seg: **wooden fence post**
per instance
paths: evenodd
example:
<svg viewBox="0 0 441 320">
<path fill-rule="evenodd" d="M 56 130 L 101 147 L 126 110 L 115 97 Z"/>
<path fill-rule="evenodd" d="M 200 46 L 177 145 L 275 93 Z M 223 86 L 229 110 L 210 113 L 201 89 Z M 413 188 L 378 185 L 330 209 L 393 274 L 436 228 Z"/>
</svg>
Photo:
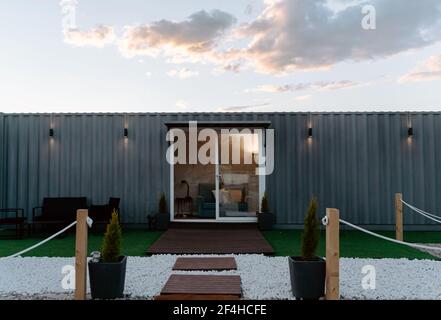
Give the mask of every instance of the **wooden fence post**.
<svg viewBox="0 0 441 320">
<path fill-rule="evenodd" d="M 88 210 L 82 210 L 77 211 L 76 238 L 75 261 L 75 292 L 74 296 L 75 300 L 86 300 L 87 278 L 87 258 L 88 236 L 88 228 L 87 224 Z"/>
<path fill-rule="evenodd" d="M 340 297 L 339 292 L 339 228 L 340 224 L 339 219 L 339 209 L 326 208 L 326 214 L 328 221 L 326 228 L 326 300 L 339 300 Z"/>
<path fill-rule="evenodd" d="M 396 221 L 396 240 L 403 241 L 403 211 L 402 194 L 400 193 L 396 193 L 395 196 L 395 201 Z"/>
</svg>

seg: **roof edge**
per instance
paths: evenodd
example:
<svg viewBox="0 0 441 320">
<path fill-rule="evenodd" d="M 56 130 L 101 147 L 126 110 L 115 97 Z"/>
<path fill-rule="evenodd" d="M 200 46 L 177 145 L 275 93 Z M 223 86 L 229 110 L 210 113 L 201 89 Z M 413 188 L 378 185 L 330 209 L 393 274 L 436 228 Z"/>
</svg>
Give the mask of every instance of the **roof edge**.
<svg viewBox="0 0 441 320">
<path fill-rule="evenodd" d="M 7 116 L 171 116 L 194 115 L 268 115 L 358 115 L 381 114 L 401 114 L 405 115 L 412 114 L 434 114 L 441 115 L 441 107 L 439 111 L 327 111 L 319 112 L 321 111 L 307 112 L 285 112 L 281 111 L 269 112 L 135 112 L 131 113 L 117 112 L 84 112 L 74 113 L 70 112 L 62 113 L 64 112 L 46 113 L 14 113 L 0 112 L 0 115 Z"/>
</svg>

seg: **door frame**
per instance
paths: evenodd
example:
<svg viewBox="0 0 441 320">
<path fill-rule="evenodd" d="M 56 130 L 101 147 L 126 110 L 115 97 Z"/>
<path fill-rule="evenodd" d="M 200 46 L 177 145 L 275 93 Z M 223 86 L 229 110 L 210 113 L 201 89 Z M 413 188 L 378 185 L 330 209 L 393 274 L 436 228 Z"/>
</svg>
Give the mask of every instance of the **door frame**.
<svg viewBox="0 0 441 320">
<path fill-rule="evenodd" d="M 219 140 L 217 140 L 215 151 L 215 166 L 216 208 L 216 212 L 215 219 L 176 219 L 174 212 L 174 165 L 171 161 L 169 164 L 169 185 L 170 221 L 174 222 L 197 223 L 253 223 L 257 222 L 257 217 L 220 217 L 219 214 L 220 210 L 219 201 L 220 170 L 219 151 Z M 259 140 L 259 158 L 259 163 L 262 163 L 265 156 L 266 140 L 265 131 L 262 127 L 262 135 Z M 260 211 L 261 202 L 266 189 L 266 175 L 259 175 L 259 202 L 258 206 Z M 172 149 L 168 148 L 168 155 L 169 159 L 172 159 Z M 266 160 L 261 168 L 266 169 Z"/>
</svg>

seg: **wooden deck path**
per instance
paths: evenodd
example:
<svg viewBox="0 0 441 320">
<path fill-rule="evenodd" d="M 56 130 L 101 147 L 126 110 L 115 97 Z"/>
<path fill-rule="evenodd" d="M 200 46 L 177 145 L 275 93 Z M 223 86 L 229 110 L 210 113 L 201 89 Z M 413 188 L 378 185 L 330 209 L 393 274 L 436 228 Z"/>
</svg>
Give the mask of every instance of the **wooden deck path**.
<svg viewBox="0 0 441 320">
<path fill-rule="evenodd" d="M 265 254 L 269 255 L 274 254 L 273 249 L 263 236 L 261 232 L 256 227 L 235 227 L 223 226 L 222 228 L 188 227 L 190 228 L 180 227 L 172 227 L 167 231 L 147 250 L 146 254 Z"/>
<path fill-rule="evenodd" d="M 154 297 L 154 300 L 183 300 L 185 301 L 192 300 L 240 300 L 240 297 L 235 295 L 201 295 L 181 294 L 165 294 Z"/>
<path fill-rule="evenodd" d="M 240 276 L 236 275 L 192 275 L 172 274 L 163 288 L 160 295 L 178 294 L 181 295 L 229 295 L 239 297 L 241 296 L 241 281 Z"/>
<path fill-rule="evenodd" d="M 173 266 L 173 270 L 183 270 L 187 271 L 196 270 L 202 270 L 207 271 L 214 270 L 218 271 L 225 270 L 237 270 L 237 265 L 235 259 L 232 257 L 202 257 L 198 258 L 178 258 Z"/>
</svg>

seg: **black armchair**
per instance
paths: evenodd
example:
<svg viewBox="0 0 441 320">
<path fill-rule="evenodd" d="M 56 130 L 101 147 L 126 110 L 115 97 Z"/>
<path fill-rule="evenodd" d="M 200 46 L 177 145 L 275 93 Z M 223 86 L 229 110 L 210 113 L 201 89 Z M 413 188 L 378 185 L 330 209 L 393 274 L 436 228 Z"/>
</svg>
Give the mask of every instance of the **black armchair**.
<svg viewBox="0 0 441 320">
<path fill-rule="evenodd" d="M 10 225 L 10 226 L 14 225 L 15 227 L 15 235 L 16 239 L 22 239 L 24 231 L 24 226 L 26 222 L 26 218 L 24 216 L 24 209 L 14 208 L 3 208 L 5 209 L 0 209 L 0 213 L 4 214 L 5 215 L 0 215 L 0 225 Z M 15 215 L 11 217 L 11 216 L 6 215 L 9 213 L 15 213 Z"/>
<path fill-rule="evenodd" d="M 93 220 L 93 225 L 98 224 L 105 224 L 105 225 L 109 223 L 113 210 L 118 210 L 116 211 L 120 212 L 119 207 L 120 202 L 120 198 L 116 198 L 110 197 L 112 198 L 109 198 L 108 204 L 102 205 L 91 205 L 90 209 L 89 210 L 89 215 Z M 118 215 L 118 218 L 120 218 L 120 215 Z"/>
<path fill-rule="evenodd" d="M 44 198 L 42 207 L 34 207 L 32 214 L 32 228 L 35 232 L 35 225 L 47 226 L 51 226 L 55 228 L 58 228 L 70 223 L 76 219 L 76 214 L 77 210 L 82 209 L 87 209 L 87 198 L 83 197 L 66 197 L 62 198 Z M 38 216 L 37 213 L 41 213 Z"/>
<path fill-rule="evenodd" d="M 197 201 L 198 213 L 199 218 L 216 218 L 216 202 L 215 198 L 213 194 L 213 190 L 215 190 L 215 185 L 207 183 L 201 183 L 199 185 Z"/>
</svg>

